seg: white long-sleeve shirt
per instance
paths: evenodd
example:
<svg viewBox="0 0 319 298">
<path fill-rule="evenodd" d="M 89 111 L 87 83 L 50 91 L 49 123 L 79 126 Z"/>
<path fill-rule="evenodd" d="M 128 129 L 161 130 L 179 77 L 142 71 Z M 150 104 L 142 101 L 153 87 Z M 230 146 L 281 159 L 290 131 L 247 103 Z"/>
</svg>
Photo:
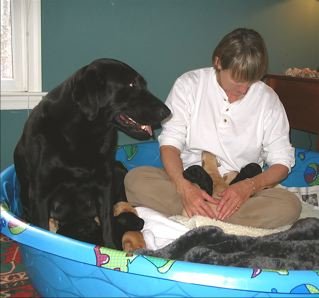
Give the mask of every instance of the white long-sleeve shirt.
<svg viewBox="0 0 319 298">
<path fill-rule="evenodd" d="M 172 110 L 172 116 L 162 126 L 162 131 L 159 137 L 160 146 L 165 145 L 172 145 L 180 150 L 184 169 L 195 164 L 201 165 L 201 154 L 204 149 L 215 154 L 220 164 L 219 170 L 222 175 L 230 171 L 238 171 L 248 163 L 255 162 L 261 165 L 265 162 L 270 166 L 274 164 L 282 164 L 290 170 L 294 163 L 294 152 L 289 139 L 289 123 L 284 108 L 277 95 L 271 88 L 261 81 L 254 83 L 243 98 L 230 103 L 226 94 L 217 81 L 215 69 L 210 67 L 191 71 L 184 74 L 177 79 L 166 101 L 166 105 Z"/>
</svg>

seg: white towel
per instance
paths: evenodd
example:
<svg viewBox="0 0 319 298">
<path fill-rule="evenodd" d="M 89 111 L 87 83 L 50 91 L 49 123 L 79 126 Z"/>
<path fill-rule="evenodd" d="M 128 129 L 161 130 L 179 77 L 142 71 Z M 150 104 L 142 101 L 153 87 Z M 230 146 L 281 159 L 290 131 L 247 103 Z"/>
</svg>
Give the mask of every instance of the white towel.
<svg viewBox="0 0 319 298">
<path fill-rule="evenodd" d="M 166 216 L 156 211 L 149 208 L 143 207 L 136 207 L 137 215 L 142 218 L 145 222 L 144 227 L 142 231 L 148 249 L 156 250 L 163 247 L 167 245 L 191 229 L 183 225 L 166 217 Z"/>
</svg>

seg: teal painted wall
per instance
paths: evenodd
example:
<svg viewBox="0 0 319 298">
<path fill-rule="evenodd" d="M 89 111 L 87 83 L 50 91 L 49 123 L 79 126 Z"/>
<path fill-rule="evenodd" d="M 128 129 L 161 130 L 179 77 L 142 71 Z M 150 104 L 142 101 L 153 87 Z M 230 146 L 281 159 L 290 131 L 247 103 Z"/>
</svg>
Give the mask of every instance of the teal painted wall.
<svg viewBox="0 0 319 298">
<path fill-rule="evenodd" d="M 13 154 L 14 148 L 21 133 L 24 124 L 28 116 L 28 111 L 24 110 L 20 110 L 6 111 L 2 110 L 0 113 L 0 133 L 1 155 L 1 170 L 8 166 L 8 165 L 12 164 L 13 160 Z"/>
<path fill-rule="evenodd" d="M 319 24 L 319 1 L 314 0 L 115 0 L 51 0 L 42 2 L 42 53 L 43 91 L 48 91 L 66 78 L 79 68 L 97 58 L 109 57 L 121 60 L 129 64 L 145 77 L 151 90 L 164 101 L 176 78 L 187 70 L 210 65 L 213 48 L 223 35 L 237 27 L 248 27 L 256 29 L 263 35 L 268 47 L 270 59 L 269 73 L 281 73 L 290 66 L 318 68 L 319 38 L 318 32 Z M 27 116 L 27 111 L 1 111 L 1 170 L 12 162 L 12 151 L 22 129 L 23 124 Z M 293 136 L 293 143 L 307 147 L 314 141 L 314 136 L 297 132 Z M 120 133 L 119 144 L 137 142 Z"/>
<path fill-rule="evenodd" d="M 98 57 L 110 57 L 122 60 L 130 64 L 144 75 L 150 87 L 158 96 L 165 98 L 172 84 L 178 75 L 190 69 L 210 65 L 213 48 L 224 34 L 237 27 L 242 26 L 256 28 L 264 37 L 269 50 L 271 72 L 282 72 L 289 67 L 318 67 L 319 35 L 319 2 L 314 0 L 125 0 L 51 0 L 42 2 L 43 13 L 42 30 L 43 52 L 43 89 L 47 91 L 53 87 L 76 69 Z"/>
</svg>

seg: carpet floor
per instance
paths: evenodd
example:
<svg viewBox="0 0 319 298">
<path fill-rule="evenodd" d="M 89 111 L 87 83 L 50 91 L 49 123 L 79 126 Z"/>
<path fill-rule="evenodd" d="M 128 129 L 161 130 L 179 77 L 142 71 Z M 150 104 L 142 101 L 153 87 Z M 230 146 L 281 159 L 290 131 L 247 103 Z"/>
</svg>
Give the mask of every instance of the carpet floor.
<svg viewBox="0 0 319 298">
<path fill-rule="evenodd" d="M 21 258 L 20 249 L 18 245 L 13 241 L 1 234 L 0 233 L 1 257 L 1 261 L 0 298 L 18 298 L 23 297 L 27 298 L 29 297 L 36 298 L 40 297 L 33 287 L 29 278 L 26 272 Z"/>
</svg>

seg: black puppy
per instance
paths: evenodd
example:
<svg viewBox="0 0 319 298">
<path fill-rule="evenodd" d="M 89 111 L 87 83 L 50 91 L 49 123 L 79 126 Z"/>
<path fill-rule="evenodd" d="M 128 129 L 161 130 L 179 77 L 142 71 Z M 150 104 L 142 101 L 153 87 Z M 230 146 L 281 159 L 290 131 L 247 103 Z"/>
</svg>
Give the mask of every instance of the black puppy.
<svg viewBox="0 0 319 298">
<path fill-rule="evenodd" d="M 204 190 L 210 195 L 212 195 L 214 191 L 214 185 L 212 177 L 208 174 L 202 166 L 194 165 L 184 170 L 183 175 L 186 179 L 193 183 L 197 184 L 200 188 Z M 229 183 L 230 185 L 248 178 L 251 178 L 261 173 L 262 171 L 261 167 L 255 163 L 250 163 L 241 169 L 234 179 Z"/>
<path fill-rule="evenodd" d="M 82 241 L 89 242 L 94 244 L 103 245 L 101 228 L 98 216 L 98 199 L 99 193 L 93 184 L 82 183 L 72 182 L 66 182 L 58 185 L 45 199 L 48 203 L 49 217 L 49 230 Z"/>
<path fill-rule="evenodd" d="M 80 69 L 68 79 L 47 94 L 31 113 L 25 125 L 23 133 L 15 149 L 14 162 L 21 189 L 20 194 L 25 219 L 32 223 L 45 229 L 49 229 L 49 218 L 60 222 L 60 231 L 76 239 L 83 239 L 84 234 L 87 241 L 95 242 L 101 229 L 104 246 L 114 247 L 114 232 L 113 207 L 119 200 L 125 200 L 121 181 L 123 174 L 117 175 L 119 166 L 115 161 L 118 128 L 133 138 L 145 140 L 151 137 L 153 128 L 170 115 L 170 110 L 147 89 L 146 82 L 141 75 L 125 63 L 110 59 L 99 59 Z"/>
</svg>

